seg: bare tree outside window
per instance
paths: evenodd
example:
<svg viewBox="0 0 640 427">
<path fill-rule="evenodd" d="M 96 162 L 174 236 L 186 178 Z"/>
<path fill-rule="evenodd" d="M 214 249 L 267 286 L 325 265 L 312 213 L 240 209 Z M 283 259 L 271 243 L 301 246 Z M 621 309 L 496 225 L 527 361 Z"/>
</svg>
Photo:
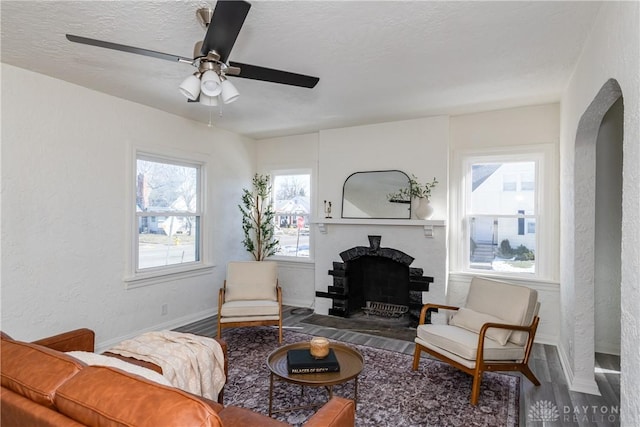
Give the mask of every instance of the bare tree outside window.
<svg viewBox="0 0 640 427">
<path fill-rule="evenodd" d="M 272 172 L 276 228 L 276 236 L 279 241 L 279 245 L 276 254 L 280 256 L 309 258 L 310 254 L 310 241 L 309 237 L 310 231 L 310 191 L 311 175 L 307 173 L 295 174 L 280 174 Z"/>
<path fill-rule="evenodd" d="M 139 155 L 137 159 L 136 188 L 136 215 L 138 219 L 137 248 L 137 270 L 196 262 L 200 261 L 200 246 L 199 225 L 200 221 L 199 192 L 200 166 L 183 164 L 176 162 Z"/>
</svg>

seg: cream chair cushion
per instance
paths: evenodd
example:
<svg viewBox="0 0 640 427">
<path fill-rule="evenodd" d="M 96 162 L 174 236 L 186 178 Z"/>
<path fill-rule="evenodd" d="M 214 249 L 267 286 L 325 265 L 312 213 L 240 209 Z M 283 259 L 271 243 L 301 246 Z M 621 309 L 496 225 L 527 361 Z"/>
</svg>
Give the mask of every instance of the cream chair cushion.
<svg viewBox="0 0 640 427">
<path fill-rule="evenodd" d="M 478 334 L 474 332 L 461 328 L 448 325 L 442 325 L 426 324 L 418 326 L 415 342 L 424 346 L 439 349 L 444 349 L 464 359 L 471 360 L 475 360 L 477 355 L 478 341 Z M 490 360 L 506 361 L 511 360 L 519 360 L 524 358 L 524 347 L 508 342 L 504 346 L 492 340 L 484 340 L 483 360 Z"/>
<path fill-rule="evenodd" d="M 268 300 L 277 301 L 277 293 L 276 289 L 277 281 L 277 263 L 269 261 L 250 261 L 248 262 L 230 262 L 227 266 L 227 274 L 225 296 L 225 304 L 232 301 L 249 300 Z"/>
<path fill-rule="evenodd" d="M 265 300 L 239 300 L 235 301 L 230 301 L 223 304 L 221 310 L 221 314 L 223 318 L 228 317 L 261 316 L 275 316 L 276 320 L 279 316 L 279 305 L 277 301 Z"/>
<path fill-rule="evenodd" d="M 462 307 L 453 315 L 449 323 L 451 325 L 457 326 L 476 333 L 479 333 L 482 326 L 486 323 L 507 323 L 505 320 L 485 313 L 480 313 L 470 309 Z M 489 328 L 486 333 L 485 336 L 495 341 L 504 346 L 507 342 L 512 330 L 507 329 Z"/>
<path fill-rule="evenodd" d="M 503 319 L 503 323 L 525 326 L 531 324 L 535 315 L 537 306 L 537 291 L 526 287 L 474 276 L 471 283 L 467 297 L 465 308 L 481 313 L 488 314 Z M 519 331 L 513 331 L 507 340 L 518 345 L 525 345 L 528 335 Z"/>
</svg>

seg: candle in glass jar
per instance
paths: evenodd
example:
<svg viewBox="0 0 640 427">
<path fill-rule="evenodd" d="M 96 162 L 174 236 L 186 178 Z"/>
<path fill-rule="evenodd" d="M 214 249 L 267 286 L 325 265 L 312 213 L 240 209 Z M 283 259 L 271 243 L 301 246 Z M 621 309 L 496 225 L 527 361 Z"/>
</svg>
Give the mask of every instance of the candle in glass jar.
<svg viewBox="0 0 640 427">
<path fill-rule="evenodd" d="M 310 352 L 313 357 L 317 359 L 321 359 L 327 356 L 329 352 L 329 339 L 322 337 L 314 337 L 310 342 Z"/>
</svg>

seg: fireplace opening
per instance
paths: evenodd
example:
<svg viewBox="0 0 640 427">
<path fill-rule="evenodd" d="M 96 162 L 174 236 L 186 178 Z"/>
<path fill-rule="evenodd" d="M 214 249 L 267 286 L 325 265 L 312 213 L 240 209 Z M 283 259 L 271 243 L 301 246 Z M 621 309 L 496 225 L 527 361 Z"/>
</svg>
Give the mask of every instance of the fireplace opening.
<svg viewBox="0 0 640 427">
<path fill-rule="evenodd" d="M 391 259 L 378 256 L 366 255 L 347 262 L 346 271 L 349 280 L 350 288 L 354 293 L 355 305 L 366 313 L 386 317 L 399 317 L 395 315 L 408 312 L 409 296 L 409 267 Z"/>
<path fill-rule="evenodd" d="M 343 317 L 350 317 L 364 313 L 385 318 L 401 318 L 408 317 L 411 325 L 416 326 L 422 305 L 422 292 L 427 291 L 434 278 L 423 276 L 423 269 L 409 267 L 415 258 L 397 249 L 380 247 L 381 236 L 368 236 L 369 246 L 357 246 L 339 253 L 343 262 L 333 262 L 333 269 L 328 271 L 333 278 L 333 286 L 329 286 L 328 292 L 316 291 L 316 296 L 332 299 L 332 306 L 328 314 Z"/>
</svg>

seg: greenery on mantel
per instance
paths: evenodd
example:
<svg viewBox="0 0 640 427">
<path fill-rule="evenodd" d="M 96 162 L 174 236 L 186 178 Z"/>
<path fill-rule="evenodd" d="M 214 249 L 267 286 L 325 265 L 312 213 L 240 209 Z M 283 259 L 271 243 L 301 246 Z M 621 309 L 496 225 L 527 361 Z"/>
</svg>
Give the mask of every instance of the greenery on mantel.
<svg viewBox="0 0 640 427">
<path fill-rule="evenodd" d="M 438 183 L 437 179 L 434 177 L 432 181 L 421 184 L 413 173 L 409 179 L 410 188 L 403 188 L 394 193 L 388 194 L 388 200 L 397 203 L 405 203 L 410 202 L 411 199 L 416 198 L 425 198 L 429 200 L 431 195 L 431 191 Z"/>
<path fill-rule="evenodd" d="M 242 226 L 244 234 L 244 239 L 242 242 L 246 250 L 251 253 L 256 261 L 262 261 L 268 257 L 275 254 L 279 241 L 274 238 L 275 224 L 274 220 L 275 212 L 272 205 L 270 195 L 271 191 L 270 176 L 255 174 L 252 181 L 253 186 L 251 191 L 247 189 L 243 189 L 242 204 L 238 206 L 242 214 Z"/>
</svg>

